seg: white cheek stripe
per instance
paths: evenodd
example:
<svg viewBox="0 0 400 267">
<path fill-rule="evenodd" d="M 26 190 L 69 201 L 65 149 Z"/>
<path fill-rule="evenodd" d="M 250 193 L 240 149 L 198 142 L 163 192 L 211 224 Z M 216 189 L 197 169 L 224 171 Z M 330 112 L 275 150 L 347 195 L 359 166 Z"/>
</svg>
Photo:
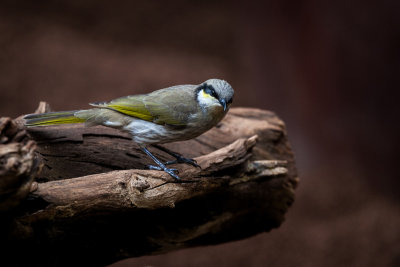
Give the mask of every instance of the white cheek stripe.
<svg viewBox="0 0 400 267">
<path fill-rule="evenodd" d="M 213 97 L 208 95 L 205 92 L 204 94 L 204 90 L 201 90 L 198 94 L 197 99 L 200 105 L 204 107 L 211 106 L 217 104 L 217 105 L 219 104 L 218 100 Z"/>
</svg>

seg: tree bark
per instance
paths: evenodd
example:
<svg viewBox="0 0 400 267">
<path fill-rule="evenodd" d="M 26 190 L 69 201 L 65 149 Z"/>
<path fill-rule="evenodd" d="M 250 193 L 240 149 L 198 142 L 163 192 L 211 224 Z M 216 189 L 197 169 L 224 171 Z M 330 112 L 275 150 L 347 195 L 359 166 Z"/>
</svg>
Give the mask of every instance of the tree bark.
<svg viewBox="0 0 400 267">
<path fill-rule="evenodd" d="M 201 168 L 181 164 L 175 165 L 182 180 L 178 182 L 164 172 L 145 169 L 147 165 L 152 163 L 131 140 L 127 134 L 105 127 L 86 127 L 80 124 L 30 128 L 27 137 L 21 119 L 12 120 L 3 118 L 0 124 L 0 157 L 2 164 L 0 172 L 0 207 L 5 218 L 1 223 L 1 241 L 5 246 L 6 261 L 13 265 L 63 266 L 78 265 L 103 266 L 124 258 L 160 253 L 187 247 L 214 244 L 245 238 L 277 227 L 283 222 L 285 213 L 294 200 L 294 191 L 298 180 L 292 151 L 288 142 L 284 123 L 272 112 L 246 108 L 233 108 L 219 125 L 196 139 L 163 145 L 169 149 L 195 159 Z M 165 161 L 171 157 L 155 148 L 150 148 L 156 156 Z M 48 111 L 48 105 L 42 103 L 38 112 Z M 16 169 L 13 159 L 18 157 L 20 169 Z"/>
</svg>

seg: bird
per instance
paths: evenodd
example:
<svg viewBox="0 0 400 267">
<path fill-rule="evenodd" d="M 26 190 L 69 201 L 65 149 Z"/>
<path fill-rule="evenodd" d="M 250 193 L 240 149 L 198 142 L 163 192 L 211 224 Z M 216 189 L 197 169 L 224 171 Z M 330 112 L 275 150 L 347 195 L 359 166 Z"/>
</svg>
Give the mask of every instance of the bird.
<svg viewBox="0 0 400 267">
<path fill-rule="evenodd" d="M 231 85 L 223 79 L 210 79 L 197 85 L 190 84 L 178 85 L 157 90 L 147 94 L 132 95 L 115 99 L 108 102 L 89 103 L 93 108 L 89 109 L 31 114 L 24 116 L 26 128 L 32 127 L 76 123 L 84 123 L 88 126 L 102 125 L 108 127 L 115 128 L 130 134 L 134 142 L 138 144 L 141 150 L 151 158 L 157 166 L 150 164 L 149 169 L 164 171 L 176 180 L 180 180 L 176 169 L 167 167 L 167 165 L 178 163 L 184 163 L 199 167 L 195 160 L 187 158 L 160 145 L 161 144 L 192 139 L 202 134 L 218 124 L 228 112 L 233 100 L 234 91 Z M 175 160 L 163 163 L 148 150 L 147 146 L 153 146 L 173 156 Z"/>
</svg>

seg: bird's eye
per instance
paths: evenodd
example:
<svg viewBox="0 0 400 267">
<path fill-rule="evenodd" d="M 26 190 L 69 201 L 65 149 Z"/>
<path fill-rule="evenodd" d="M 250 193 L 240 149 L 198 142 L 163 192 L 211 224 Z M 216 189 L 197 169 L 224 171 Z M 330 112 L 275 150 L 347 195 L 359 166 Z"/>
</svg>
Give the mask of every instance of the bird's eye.
<svg viewBox="0 0 400 267">
<path fill-rule="evenodd" d="M 215 88 L 213 88 L 210 86 L 206 86 L 204 90 L 204 92 L 212 96 L 217 99 L 218 99 L 218 96 L 214 89 Z"/>
</svg>

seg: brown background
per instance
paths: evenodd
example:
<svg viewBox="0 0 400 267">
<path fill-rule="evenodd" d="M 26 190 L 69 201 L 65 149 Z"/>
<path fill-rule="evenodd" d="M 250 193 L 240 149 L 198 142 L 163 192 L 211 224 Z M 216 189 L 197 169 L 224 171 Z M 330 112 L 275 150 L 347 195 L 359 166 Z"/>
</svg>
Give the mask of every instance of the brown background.
<svg viewBox="0 0 400 267">
<path fill-rule="evenodd" d="M 286 221 L 279 229 L 244 240 L 222 245 L 189 249 L 161 255 L 126 260 L 116 266 L 400 266 L 400 220 L 398 158 L 400 128 L 398 124 L 399 106 L 398 102 L 400 55 L 400 6 L 398 0 L 386 1 L 302 1 L 272 0 L 260 4 L 226 1 L 167 1 L 77 1 L 1 1 L 0 9 L 0 115 L 13 117 L 34 111 L 40 100 L 48 101 L 54 110 L 86 108 L 88 102 L 107 100 L 126 95 L 146 92 L 176 84 L 199 83 L 211 77 L 225 78 L 235 89 L 234 106 L 248 106 L 274 110 L 287 124 L 290 139 L 296 154 L 301 180 L 295 204 L 288 214 Z"/>
</svg>

